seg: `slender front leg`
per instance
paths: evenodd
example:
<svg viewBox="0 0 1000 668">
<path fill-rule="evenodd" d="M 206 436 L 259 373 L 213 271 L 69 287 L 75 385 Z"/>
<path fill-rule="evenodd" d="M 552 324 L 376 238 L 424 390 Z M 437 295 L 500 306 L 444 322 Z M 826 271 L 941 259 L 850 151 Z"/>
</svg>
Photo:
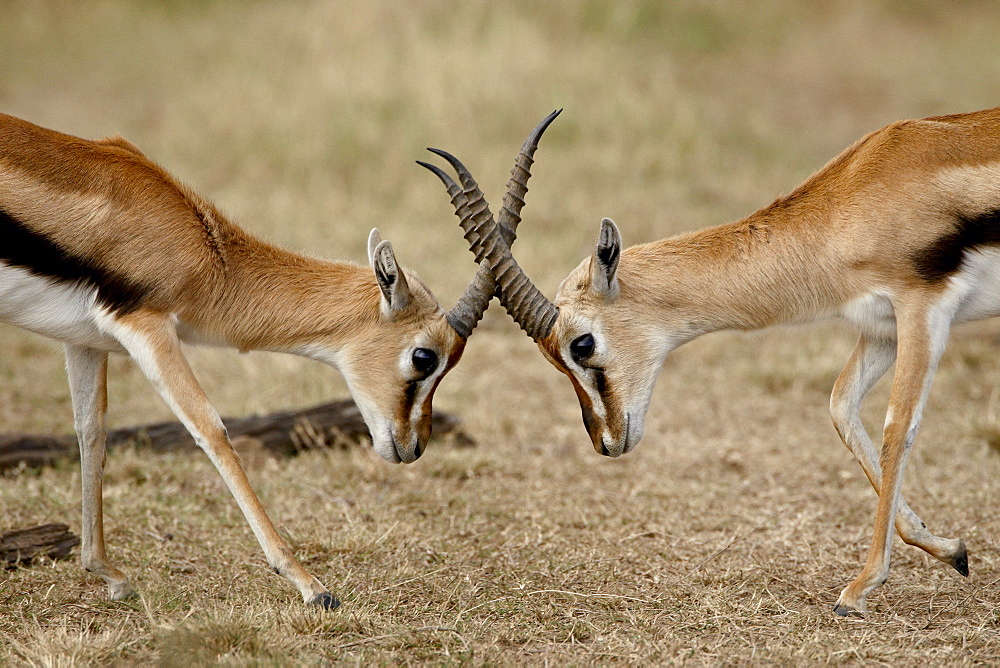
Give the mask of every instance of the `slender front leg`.
<svg viewBox="0 0 1000 668">
<path fill-rule="evenodd" d="M 896 306 L 897 334 L 897 363 L 890 395 L 880 460 L 882 475 L 873 538 L 866 563 L 858 577 L 843 590 L 834 609 L 838 615 L 860 614 L 866 610 L 866 600 L 869 594 L 884 583 L 888 576 L 891 553 L 891 540 L 906 459 L 916 434 L 934 373 L 948 335 L 951 319 L 949 313 L 922 305 L 905 305 Z"/>
<path fill-rule="evenodd" d="M 842 440 L 860 464 L 877 494 L 881 487 L 881 468 L 878 462 L 878 454 L 865 428 L 860 415 L 862 401 L 872 387 L 886 372 L 896 358 L 895 340 L 867 337 L 862 334 L 850 359 L 835 384 L 831 400 L 831 413 L 836 428 Z M 919 547 L 935 558 L 951 565 L 964 576 L 968 576 L 968 561 L 966 548 L 962 540 L 941 538 L 931 533 L 921 519 L 910 508 L 905 499 L 900 495 L 895 523 L 896 530 L 905 543 Z"/>
<path fill-rule="evenodd" d="M 105 551 L 102 500 L 103 470 L 106 455 L 107 353 L 84 347 L 67 344 L 65 348 L 66 363 L 77 435 L 81 454 L 82 502 L 82 536 L 81 559 L 84 569 L 106 580 L 110 600 L 123 600 L 135 593 L 125 575 L 110 562 Z"/>
<path fill-rule="evenodd" d="M 297 562 L 289 545 L 277 531 L 250 485 L 237 454 L 233 449 L 222 421 L 195 378 L 181 350 L 174 326 L 165 315 L 138 312 L 116 319 L 109 318 L 104 325 L 110 333 L 118 339 L 214 464 L 241 509 L 264 552 L 268 563 L 274 571 L 290 580 L 300 592 L 305 602 L 331 609 L 340 604 L 316 578 L 311 575 Z"/>
</svg>

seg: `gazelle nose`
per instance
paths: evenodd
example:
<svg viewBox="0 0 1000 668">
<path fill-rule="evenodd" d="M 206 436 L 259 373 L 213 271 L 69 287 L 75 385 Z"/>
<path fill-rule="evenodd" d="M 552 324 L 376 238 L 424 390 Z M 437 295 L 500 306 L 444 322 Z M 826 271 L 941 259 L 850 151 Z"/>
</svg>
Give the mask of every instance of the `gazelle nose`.
<svg viewBox="0 0 1000 668">
<path fill-rule="evenodd" d="M 626 450 L 625 444 L 616 443 L 615 441 L 606 437 L 602 437 L 601 444 L 601 454 L 608 457 L 617 458 L 621 456 Z"/>
<path fill-rule="evenodd" d="M 419 441 L 415 444 L 414 451 L 414 461 L 420 458 L 423 452 L 423 449 Z"/>
</svg>

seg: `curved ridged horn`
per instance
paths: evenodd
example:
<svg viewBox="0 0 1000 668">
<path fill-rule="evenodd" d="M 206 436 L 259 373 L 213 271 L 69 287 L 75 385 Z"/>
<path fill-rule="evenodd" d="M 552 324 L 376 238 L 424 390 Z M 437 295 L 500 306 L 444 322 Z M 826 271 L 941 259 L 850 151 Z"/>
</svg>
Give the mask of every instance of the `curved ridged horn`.
<svg viewBox="0 0 1000 668">
<path fill-rule="evenodd" d="M 460 337 L 467 339 L 478 324 L 486 310 L 496 290 L 496 284 L 491 271 L 482 264 L 463 294 L 446 315 L 446 319 Z M 434 165 L 417 160 L 417 163 L 433 172 L 445 184 L 463 228 L 471 227 L 472 214 L 466 194 L 444 171 Z M 513 241 L 514 235 L 512 230 L 509 239 Z"/>
<path fill-rule="evenodd" d="M 510 248 L 504 241 L 496 225 L 492 220 L 488 220 L 476 230 L 479 236 L 478 251 L 473 247 L 477 262 L 484 263 L 490 268 L 499 287 L 499 296 L 501 303 L 522 329 L 535 341 L 540 341 L 548 336 L 558 316 L 558 308 L 548 300 L 530 280 L 511 254 Z"/>
<path fill-rule="evenodd" d="M 501 258 L 495 263 L 481 261 L 490 256 L 482 240 L 488 235 L 498 235 L 501 243 L 497 247 L 501 255 L 505 249 L 510 262 L 517 266 L 510 252 L 523 206 L 534 153 L 541 135 L 561 111 L 557 109 L 535 127 L 523 144 L 511 172 L 498 221 L 494 220 L 484 196 L 471 174 L 457 158 L 439 149 L 428 149 L 444 158 L 455 168 L 463 187 L 459 187 L 443 170 L 424 162 L 417 162 L 433 172 L 445 184 L 470 247 L 480 263 L 480 268 L 472 282 L 463 295 L 447 315 L 448 321 L 460 336 L 466 339 L 482 317 L 494 292 L 498 293 L 501 302 L 522 328 L 533 338 L 548 335 L 555 318 L 542 316 L 537 297 L 541 297 L 551 312 L 559 313 L 530 282 L 518 266 L 519 277 L 509 275 L 505 281 L 497 281 L 494 268 L 504 263 Z M 535 291 L 535 296 L 525 293 L 525 284 Z"/>
<path fill-rule="evenodd" d="M 535 127 L 523 144 L 511 172 L 511 177 L 508 181 L 505 195 L 503 199 L 497 222 L 504 240 L 508 246 L 512 246 L 512 238 L 508 240 L 507 233 L 508 228 L 514 232 L 521 221 L 520 212 L 525 203 L 524 198 L 527 192 L 527 182 L 530 177 L 530 169 L 534 161 L 533 156 L 539 140 L 546 129 L 563 110 L 559 109 L 552 112 Z"/>
</svg>

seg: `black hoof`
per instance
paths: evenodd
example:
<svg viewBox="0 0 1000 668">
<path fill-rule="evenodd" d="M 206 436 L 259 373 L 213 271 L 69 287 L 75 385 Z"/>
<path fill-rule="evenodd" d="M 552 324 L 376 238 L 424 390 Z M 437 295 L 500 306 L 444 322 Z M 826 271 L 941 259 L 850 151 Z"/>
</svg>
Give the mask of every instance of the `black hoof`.
<svg viewBox="0 0 1000 668">
<path fill-rule="evenodd" d="M 838 616 L 845 617 L 850 617 L 863 618 L 863 612 L 853 607 L 839 603 L 834 606 L 834 611 Z"/>
<path fill-rule="evenodd" d="M 952 565 L 962 576 L 967 577 L 969 576 L 968 554 L 964 543 L 961 543 L 960 551 L 952 561 Z"/>
<path fill-rule="evenodd" d="M 340 602 L 338 599 L 328 592 L 323 592 L 313 597 L 309 602 L 309 605 L 317 606 L 327 610 L 333 610 L 340 606 Z"/>
</svg>

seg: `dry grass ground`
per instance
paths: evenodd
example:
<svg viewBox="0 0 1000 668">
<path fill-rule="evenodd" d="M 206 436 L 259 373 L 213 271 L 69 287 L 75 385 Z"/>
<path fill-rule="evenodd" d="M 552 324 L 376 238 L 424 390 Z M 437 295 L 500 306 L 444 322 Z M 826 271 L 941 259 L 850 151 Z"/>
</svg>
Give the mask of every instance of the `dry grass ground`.
<svg viewBox="0 0 1000 668">
<path fill-rule="evenodd" d="M 489 664 L 810 663 L 972 664 L 1000 662 L 1000 483 L 997 325 L 984 323 L 956 330 L 938 376 L 904 486 L 910 501 L 937 533 L 967 540 L 973 573 L 968 580 L 898 541 L 890 580 L 863 621 L 834 618 L 830 606 L 863 562 L 876 498 L 829 423 L 826 396 L 855 339 L 846 327 L 829 323 L 745 335 L 721 334 L 694 342 L 667 360 L 638 451 L 613 462 L 591 451 L 571 388 L 495 305 L 457 368 L 440 386 L 436 407 L 459 413 L 479 446 L 470 450 L 438 443 L 412 467 L 389 466 L 368 450 L 316 452 L 288 461 L 251 459 L 249 477 L 305 564 L 344 600 L 335 614 L 303 608 L 291 587 L 269 572 L 246 524 L 204 456 L 113 453 L 106 471 L 106 520 L 111 554 L 133 578 L 142 598 L 109 604 L 102 584 L 73 562 L 45 563 L 0 579 L 0 665 L 159 665 L 472 662 Z M 1000 105 L 1000 6 L 977 2 L 762 2 L 749 5 L 685 2 L 6 3 L 0 9 L 0 110 L 91 138 L 121 132 L 246 226 L 291 248 L 362 261 L 367 231 L 376 224 L 446 304 L 455 299 L 474 270 L 439 183 L 412 163 L 431 144 L 457 152 L 496 198 L 523 136 L 548 110 L 567 108 L 541 143 L 518 255 L 547 293 L 589 251 L 602 215 L 613 216 L 630 244 L 740 217 L 789 189 L 861 134 L 896 119 Z M 292 358 L 194 349 L 195 370 L 222 412 L 235 415 L 298 406 L 347 393 L 331 370 Z M 8 327 L 0 328 L 0 426 L 9 431 L 67 431 L 72 419 L 59 346 Z M 79 529 L 79 469 L 68 466 L 0 478 L 0 529 L 62 520 Z M 110 422 L 119 425 L 162 419 L 168 412 L 130 363 L 112 363 Z M 876 433 L 887 391 L 882 384 L 865 410 Z"/>
</svg>

